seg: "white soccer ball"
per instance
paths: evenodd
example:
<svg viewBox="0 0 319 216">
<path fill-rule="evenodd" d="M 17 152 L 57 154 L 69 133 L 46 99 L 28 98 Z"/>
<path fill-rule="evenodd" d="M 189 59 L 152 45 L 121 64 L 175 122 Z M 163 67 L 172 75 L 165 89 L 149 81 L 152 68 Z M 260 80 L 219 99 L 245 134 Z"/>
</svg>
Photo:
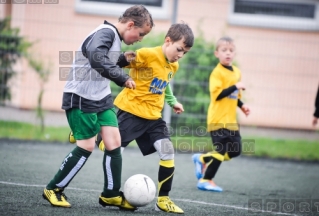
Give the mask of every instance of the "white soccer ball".
<svg viewBox="0 0 319 216">
<path fill-rule="evenodd" d="M 123 192 L 126 200 L 132 205 L 136 207 L 142 207 L 147 205 L 154 200 L 156 193 L 156 187 L 152 179 L 149 177 L 143 174 L 136 174 L 127 179 L 124 185 L 124 187 Z"/>
</svg>

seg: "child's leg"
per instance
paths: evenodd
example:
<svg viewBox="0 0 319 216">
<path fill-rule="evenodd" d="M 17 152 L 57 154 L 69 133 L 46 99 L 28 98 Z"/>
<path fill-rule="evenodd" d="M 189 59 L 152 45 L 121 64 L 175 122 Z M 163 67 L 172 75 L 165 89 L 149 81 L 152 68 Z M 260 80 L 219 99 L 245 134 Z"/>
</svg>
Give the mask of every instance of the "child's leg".
<svg viewBox="0 0 319 216">
<path fill-rule="evenodd" d="M 68 186 L 68 185 L 71 181 L 84 165 L 86 162 L 92 151 L 85 150 L 85 149 L 78 146 L 76 146 L 65 158 L 62 163 L 58 171 L 54 177 L 47 186 L 46 188 L 50 190 L 52 190 L 56 188 L 63 188 L 63 189 Z M 94 138 L 92 138 L 88 140 L 80 140 L 81 145 L 83 146 L 85 142 L 87 144 L 84 145 L 89 145 L 94 146 Z"/>
<path fill-rule="evenodd" d="M 66 188 L 78 172 L 79 172 L 86 162 L 91 153 L 91 151 L 86 150 L 78 146 L 66 156 L 61 165 L 58 171 L 54 177 L 46 187 L 43 192 L 43 198 L 49 201 L 53 206 L 64 207 L 71 207 L 71 206 L 63 192 L 64 188 Z M 94 138 L 85 141 L 88 143 L 94 143 Z"/>
<path fill-rule="evenodd" d="M 203 179 L 210 180 L 214 178 L 221 164 L 224 160 L 224 155 L 218 152 L 215 151 L 208 153 L 203 157 L 205 162 L 206 160 L 206 170 Z"/>
<path fill-rule="evenodd" d="M 155 210 L 167 212 L 180 213 L 184 213 L 184 211 L 172 202 L 169 197 L 169 192 L 171 191 L 174 173 L 175 168 L 174 163 L 174 150 L 172 142 L 167 138 L 158 140 L 154 143 L 154 147 L 158 153 L 160 158 L 158 176 L 158 198 L 157 202 L 155 206 Z"/>
<path fill-rule="evenodd" d="M 240 133 L 239 131 L 232 131 L 232 135 L 234 135 L 230 137 L 232 141 L 230 142 L 232 143 L 228 144 L 227 151 L 225 154 L 225 161 L 228 160 L 233 159 L 231 158 L 237 157 L 241 154 L 242 150 L 242 145 Z"/>
<path fill-rule="evenodd" d="M 94 113 L 84 113 L 78 109 L 69 109 L 66 113 L 69 124 L 71 128 L 75 132 L 74 136 L 78 139 L 77 143 L 77 147 L 66 156 L 61 165 L 59 170 L 54 177 L 46 187 L 43 193 L 43 197 L 47 200 L 54 206 L 67 207 L 72 206 L 66 201 L 66 197 L 63 192 L 63 191 L 81 169 L 83 167 L 94 148 L 94 138 L 95 134 L 99 131 L 99 127 L 96 125 L 96 121 L 92 121 L 92 117 L 97 115 Z"/>
<path fill-rule="evenodd" d="M 211 152 L 209 152 L 201 156 L 206 164 L 206 170 L 203 179 L 210 180 L 214 178 L 219 168 L 219 167 L 224 160 L 224 156 L 227 151 L 228 133 L 225 133 L 225 129 L 218 129 L 220 130 L 213 131 L 210 133 L 211 137 L 215 150 Z"/>
<path fill-rule="evenodd" d="M 212 179 L 214 178 L 221 164 L 224 160 L 224 156 L 227 150 L 228 134 L 228 133 L 224 134 L 224 129 L 219 129 L 219 130 L 211 132 L 211 136 L 215 150 L 211 152 L 209 152 L 200 156 L 202 161 L 204 161 L 204 162 L 206 166 L 206 170 L 202 179 L 200 179 L 197 185 L 198 189 L 212 191 L 221 192 L 222 190 L 223 189 L 216 185 Z"/>
<path fill-rule="evenodd" d="M 114 109 L 110 109 L 103 112 L 99 113 L 98 117 L 99 119 L 99 124 L 102 125 L 100 133 L 101 137 L 103 141 L 104 151 L 103 160 L 104 184 L 103 191 L 99 199 L 99 203 L 103 206 L 115 206 L 127 210 L 136 210 L 136 208 L 132 206 L 125 200 L 122 192 L 120 192 L 121 182 L 122 166 L 121 143 L 121 139 L 116 116 Z"/>
<path fill-rule="evenodd" d="M 173 146 L 170 140 L 168 139 L 162 139 L 157 141 L 153 144 L 158 153 L 160 158 L 159 166 L 158 179 L 159 184 L 158 185 L 158 196 L 168 196 L 172 186 L 172 184 L 174 173 L 175 168 L 174 165 L 174 151 Z"/>
<path fill-rule="evenodd" d="M 102 195 L 105 197 L 114 197 L 120 195 L 121 180 L 122 162 L 122 158 L 120 146 L 120 136 L 118 128 L 109 126 L 102 126 L 101 129 L 101 133 L 105 147 L 103 158 L 104 183 L 104 187 Z"/>
</svg>

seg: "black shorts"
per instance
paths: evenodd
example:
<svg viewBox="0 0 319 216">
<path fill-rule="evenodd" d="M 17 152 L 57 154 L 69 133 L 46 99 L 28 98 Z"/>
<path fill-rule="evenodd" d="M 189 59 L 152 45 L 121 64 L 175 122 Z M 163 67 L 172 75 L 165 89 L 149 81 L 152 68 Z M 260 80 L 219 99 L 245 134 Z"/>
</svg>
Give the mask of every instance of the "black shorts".
<svg viewBox="0 0 319 216">
<path fill-rule="evenodd" d="M 210 132 L 212 140 L 214 146 L 216 151 L 223 155 L 227 152 L 230 157 L 235 157 L 241 154 L 242 147 L 241 138 L 239 131 L 233 131 L 226 129 L 221 129 L 213 131 Z"/>
<path fill-rule="evenodd" d="M 158 140 L 169 138 L 168 127 L 167 129 L 166 122 L 161 118 L 156 120 L 152 120 L 144 119 L 122 110 L 119 110 L 117 114 L 118 121 L 121 138 L 121 146 L 126 147 L 131 141 L 136 140 L 137 143 L 143 155 L 148 155 L 157 151 L 154 147 L 154 143 Z"/>
</svg>

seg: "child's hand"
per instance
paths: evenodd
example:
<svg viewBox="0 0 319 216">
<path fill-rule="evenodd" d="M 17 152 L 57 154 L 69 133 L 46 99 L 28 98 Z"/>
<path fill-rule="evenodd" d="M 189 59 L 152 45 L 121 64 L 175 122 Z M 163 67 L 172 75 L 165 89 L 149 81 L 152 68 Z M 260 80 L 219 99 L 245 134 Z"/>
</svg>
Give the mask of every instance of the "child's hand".
<svg viewBox="0 0 319 216">
<path fill-rule="evenodd" d="M 124 51 L 124 55 L 125 57 L 127 62 L 130 62 L 135 60 L 136 54 L 134 51 L 126 51 L 125 53 Z"/>
<path fill-rule="evenodd" d="M 243 89 L 241 90 L 245 90 L 245 86 L 244 83 L 240 82 L 236 83 L 236 86 L 238 90 Z"/>
<path fill-rule="evenodd" d="M 183 105 L 181 103 L 177 102 L 173 107 L 174 112 L 177 114 L 182 114 L 180 113 L 184 112 Z"/>
<path fill-rule="evenodd" d="M 248 106 L 244 105 L 241 107 L 242 112 L 247 116 L 250 114 L 250 108 Z"/>
<path fill-rule="evenodd" d="M 136 87 L 136 84 L 134 80 L 131 79 L 133 78 L 129 78 L 125 83 L 124 85 L 126 88 L 133 89 L 133 91 Z"/>
</svg>

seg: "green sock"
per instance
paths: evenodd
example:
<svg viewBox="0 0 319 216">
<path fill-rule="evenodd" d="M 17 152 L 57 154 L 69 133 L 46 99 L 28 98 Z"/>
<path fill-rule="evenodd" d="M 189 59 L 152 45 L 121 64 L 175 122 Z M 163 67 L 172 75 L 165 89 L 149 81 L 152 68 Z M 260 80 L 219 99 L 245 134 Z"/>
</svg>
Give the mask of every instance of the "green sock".
<svg viewBox="0 0 319 216">
<path fill-rule="evenodd" d="M 107 198 L 118 196 L 120 195 L 121 180 L 122 162 L 121 148 L 120 147 L 108 152 L 105 148 L 103 160 L 104 181 L 104 187 L 102 195 Z"/>
<path fill-rule="evenodd" d="M 47 186 L 46 188 L 50 190 L 57 188 L 65 188 L 71 181 L 84 165 L 91 153 L 91 152 L 88 151 L 77 146 L 73 150 L 73 151 L 68 154 L 63 161 L 59 169 L 59 170 L 54 177 Z"/>
</svg>

